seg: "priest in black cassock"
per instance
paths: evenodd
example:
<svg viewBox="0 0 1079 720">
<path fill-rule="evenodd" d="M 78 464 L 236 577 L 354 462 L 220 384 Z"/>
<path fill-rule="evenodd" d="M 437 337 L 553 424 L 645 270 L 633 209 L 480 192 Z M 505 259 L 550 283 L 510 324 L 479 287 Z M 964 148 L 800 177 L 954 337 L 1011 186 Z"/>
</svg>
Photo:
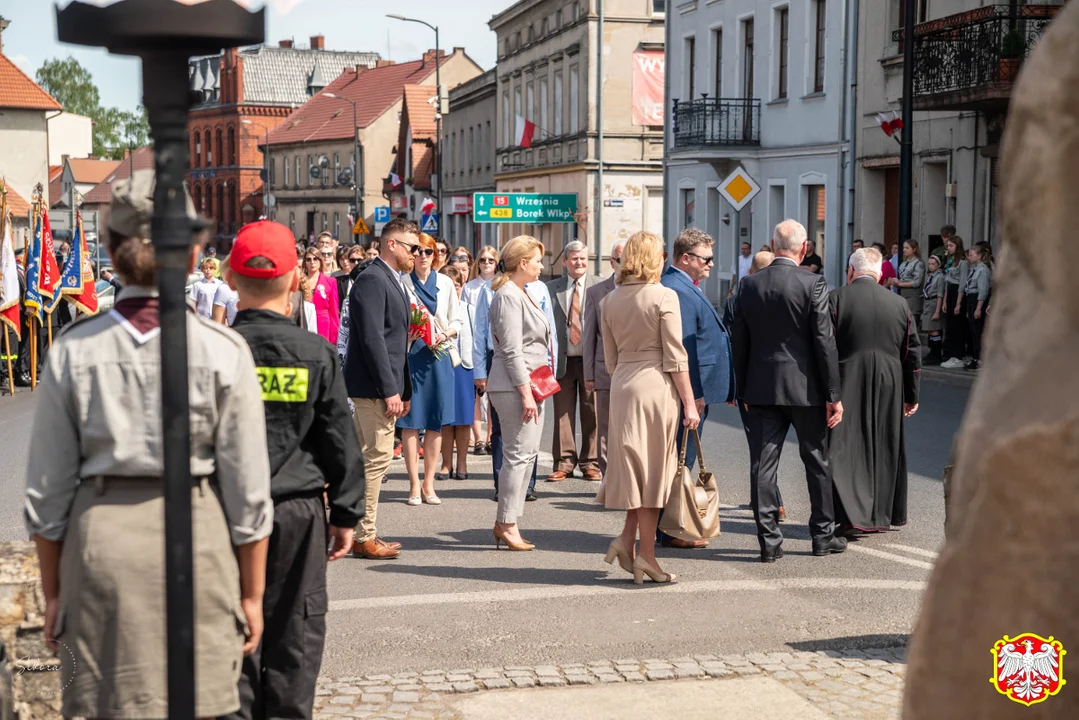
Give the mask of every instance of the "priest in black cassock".
<svg viewBox="0 0 1079 720">
<path fill-rule="evenodd" d="M 919 334 L 904 299 L 879 285 L 883 257 L 875 248 L 856 250 L 848 265 L 848 284 L 830 294 L 840 366 L 841 395 L 845 416 L 842 423 L 830 431 L 829 446 L 833 475 L 833 488 L 837 533 L 882 532 L 907 523 L 907 467 L 903 417 L 911 417 L 918 409 L 921 359 Z"/>
</svg>

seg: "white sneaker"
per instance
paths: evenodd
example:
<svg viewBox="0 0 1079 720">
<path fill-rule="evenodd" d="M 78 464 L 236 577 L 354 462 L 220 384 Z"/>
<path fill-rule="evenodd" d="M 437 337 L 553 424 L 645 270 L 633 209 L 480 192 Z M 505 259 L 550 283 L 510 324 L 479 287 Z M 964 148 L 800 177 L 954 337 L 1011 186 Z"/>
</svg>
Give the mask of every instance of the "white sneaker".
<svg viewBox="0 0 1079 720">
<path fill-rule="evenodd" d="M 941 363 L 940 367 L 946 369 L 959 369 L 964 367 L 965 363 L 961 360 L 954 357 L 942 363 Z"/>
</svg>

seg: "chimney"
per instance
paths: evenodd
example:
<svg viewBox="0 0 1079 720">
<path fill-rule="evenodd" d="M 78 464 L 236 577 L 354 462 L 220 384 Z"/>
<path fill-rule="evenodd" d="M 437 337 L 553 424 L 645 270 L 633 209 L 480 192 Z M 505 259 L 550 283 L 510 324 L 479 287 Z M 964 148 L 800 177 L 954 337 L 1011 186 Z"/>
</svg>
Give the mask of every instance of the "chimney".
<svg viewBox="0 0 1079 720">
<path fill-rule="evenodd" d="M 310 46 L 312 50 L 323 50 L 325 43 L 325 39 L 323 35 L 317 35 L 315 36 L 311 36 L 310 41 Z"/>
<path fill-rule="evenodd" d="M 385 60 L 381 59 L 376 62 L 376 68 L 380 68 L 387 67 L 395 65 L 395 61 L 391 60 Z"/>
<path fill-rule="evenodd" d="M 355 67 L 355 72 L 357 76 L 358 76 L 365 72 L 369 68 L 365 65 L 357 64 Z"/>
<path fill-rule="evenodd" d="M 441 58 L 446 56 L 445 51 L 440 49 L 436 54 L 436 50 L 432 49 L 424 53 L 423 60 L 424 64 L 432 63 L 435 61 L 436 55 Z"/>
<path fill-rule="evenodd" d="M 0 16 L 0 53 L 2 53 L 3 47 L 3 43 L 2 36 L 3 32 L 10 24 L 10 20 Z"/>
<path fill-rule="evenodd" d="M 293 49 L 293 40 L 289 39 L 279 40 L 279 48 L 288 49 Z"/>
</svg>

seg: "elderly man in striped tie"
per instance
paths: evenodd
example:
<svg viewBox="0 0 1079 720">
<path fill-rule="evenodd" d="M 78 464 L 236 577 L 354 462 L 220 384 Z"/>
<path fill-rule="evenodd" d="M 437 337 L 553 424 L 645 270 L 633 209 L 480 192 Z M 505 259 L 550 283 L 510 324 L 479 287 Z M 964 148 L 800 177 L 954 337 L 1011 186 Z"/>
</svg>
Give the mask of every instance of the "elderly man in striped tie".
<svg viewBox="0 0 1079 720">
<path fill-rule="evenodd" d="M 552 452 L 554 468 L 547 480 L 551 482 L 562 481 L 571 476 L 575 468 L 579 468 L 585 480 L 598 481 L 602 479 L 598 464 L 597 423 L 594 393 L 589 393 L 585 390 L 583 327 L 584 308 L 587 290 L 599 281 L 587 272 L 588 260 L 588 248 L 578 240 L 566 244 L 563 254 L 563 264 L 567 274 L 546 284 L 554 302 L 555 332 L 558 338 L 558 355 L 556 375 L 562 389 L 553 397 L 556 426 L 554 431 Z M 581 422 L 581 444 L 579 452 L 576 443 L 576 418 L 579 410 Z"/>
</svg>

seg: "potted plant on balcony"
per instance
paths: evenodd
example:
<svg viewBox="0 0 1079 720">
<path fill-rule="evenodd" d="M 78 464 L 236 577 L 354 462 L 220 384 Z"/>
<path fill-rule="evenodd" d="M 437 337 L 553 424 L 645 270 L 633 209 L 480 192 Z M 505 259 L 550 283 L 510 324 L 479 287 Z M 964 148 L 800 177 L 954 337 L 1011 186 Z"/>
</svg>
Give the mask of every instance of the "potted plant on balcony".
<svg viewBox="0 0 1079 720">
<path fill-rule="evenodd" d="M 1027 42 L 1025 37 L 1018 29 L 1011 29 L 1001 40 L 998 78 L 999 82 L 1014 82 L 1018 74 L 1020 65 L 1027 52 Z"/>
</svg>

